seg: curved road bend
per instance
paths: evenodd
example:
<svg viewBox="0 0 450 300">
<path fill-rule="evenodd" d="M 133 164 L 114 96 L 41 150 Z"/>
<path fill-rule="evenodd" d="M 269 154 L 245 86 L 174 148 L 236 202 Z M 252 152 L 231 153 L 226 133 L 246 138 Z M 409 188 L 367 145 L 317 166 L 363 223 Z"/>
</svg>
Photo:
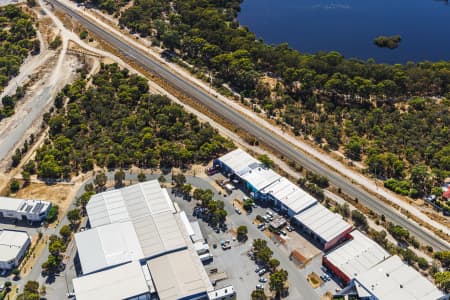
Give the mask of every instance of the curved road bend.
<svg viewBox="0 0 450 300">
<path fill-rule="evenodd" d="M 94 33 L 119 51 L 125 56 L 133 60 L 147 70 L 152 73 L 159 76 L 170 84 L 176 89 L 196 100 L 210 110 L 210 111 L 249 133 L 265 144 L 279 152 L 279 153 L 303 166 L 309 170 L 329 178 L 330 183 L 340 188 L 345 193 L 354 198 L 358 198 L 361 203 L 379 214 L 384 214 L 387 219 L 406 228 L 421 241 L 428 245 L 432 246 L 436 251 L 446 250 L 450 248 L 450 244 L 444 241 L 423 227 L 405 217 L 388 205 L 378 199 L 361 188 L 352 184 L 351 182 L 332 170 L 323 166 L 321 163 L 313 159 L 280 137 L 261 128 L 247 119 L 242 115 L 216 99 L 191 83 L 184 80 L 178 75 L 171 72 L 165 67 L 149 57 L 146 53 L 124 42 L 108 31 L 100 27 L 73 9 L 55 0 L 49 0 L 49 2 L 60 9 L 79 22 L 90 31 Z"/>
</svg>

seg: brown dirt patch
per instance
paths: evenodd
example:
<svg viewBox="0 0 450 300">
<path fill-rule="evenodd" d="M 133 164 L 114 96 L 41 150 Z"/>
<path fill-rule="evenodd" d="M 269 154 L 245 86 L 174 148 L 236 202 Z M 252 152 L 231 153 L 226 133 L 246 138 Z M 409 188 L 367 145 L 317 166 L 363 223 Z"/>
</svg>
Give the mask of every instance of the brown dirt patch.
<svg viewBox="0 0 450 300">
<path fill-rule="evenodd" d="M 16 195 L 17 198 L 31 199 L 42 200 L 48 201 L 59 206 L 59 214 L 58 219 L 63 216 L 70 204 L 77 186 L 72 184 L 61 184 L 49 185 L 42 183 L 30 183 L 30 185 L 26 187 L 21 189 Z"/>
<path fill-rule="evenodd" d="M 314 271 L 307 276 L 307 280 L 314 289 L 315 289 L 321 286 L 322 282 L 323 283 L 319 276 L 318 276 Z"/>
</svg>

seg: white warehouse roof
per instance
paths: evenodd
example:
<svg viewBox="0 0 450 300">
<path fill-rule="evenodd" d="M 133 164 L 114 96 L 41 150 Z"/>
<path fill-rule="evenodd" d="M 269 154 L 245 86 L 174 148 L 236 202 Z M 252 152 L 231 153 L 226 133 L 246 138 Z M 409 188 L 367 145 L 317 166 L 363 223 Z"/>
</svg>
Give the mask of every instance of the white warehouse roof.
<svg viewBox="0 0 450 300">
<path fill-rule="evenodd" d="M 42 212 L 46 211 L 50 205 L 50 202 L 46 201 L 38 200 L 31 200 L 15 198 L 7 197 L 0 197 L 0 210 L 13 211 L 28 214 L 34 215 L 38 215 Z"/>
<path fill-rule="evenodd" d="M 152 259 L 147 262 L 151 275 L 155 284 L 156 289 L 160 299 L 169 300 L 175 300 L 207 292 L 213 289 L 208 277 L 200 260 L 195 252 L 188 250 L 184 250 L 171 253 Z"/>
<path fill-rule="evenodd" d="M 119 190 L 115 190 L 102 193 L 93 196 L 86 207 L 91 225 L 94 228 L 112 223 L 125 222 L 131 221 L 143 252 L 145 259 L 153 256 L 162 254 L 169 251 L 186 248 L 186 243 L 180 230 L 181 221 L 179 215 L 175 215 L 175 210 L 172 202 L 166 190 L 161 188 L 157 180 L 154 180 L 126 187 Z"/>
<path fill-rule="evenodd" d="M 328 242 L 332 240 L 337 237 L 345 231 L 351 228 L 351 225 L 344 220 L 343 220 L 342 216 L 332 212 L 319 203 L 300 213 L 295 215 L 295 219 L 307 227 L 317 235 L 321 237 L 324 241 Z"/>
<path fill-rule="evenodd" d="M 281 178 L 281 176 L 269 168 L 261 165 L 254 165 L 256 166 L 251 166 L 249 170 L 244 174 L 240 177 L 251 185 L 257 190 L 259 191 L 263 189 L 271 184 Z"/>
<path fill-rule="evenodd" d="M 326 259 L 346 275 L 350 279 L 354 278 L 355 276 L 363 274 L 372 267 L 389 257 L 391 255 L 374 241 L 360 232 L 356 230 L 349 234 L 354 238 L 334 250 L 325 256 Z"/>
<path fill-rule="evenodd" d="M 219 158 L 219 160 L 233 170 L 236 174 L 240 176 L 248 172 L 250 166 L 260 165 L 261 163 L 256 159 L 246 152 L 239 148 L 226 154 Z"/>
<path fill-rule="evenodd" d="M 264 194 L 270 194 L 276 199 L 282 203 L 296 214 L 317 203 L 317 200 L 309 194 L 287 179 L 283 177 L 277 180 L 270 185 L 265 188 L 261 191 Z"/>
<path fill-rule="evenodd" d="M 175 212 L 173 204 L 166 190 L 161 188 L 157 180 L 153 180 L 133 185 L 119 189 L 105 192 L 99 194 L 93 195 L 86 207 L 88 213 L 91 227 L 95 227 L 103 225 L 117 222 L 133 220 L 143 216 L 156 214 L 164 212 Z"/>
<path fill-rule="evenodd" d="M 418 272 L 411 267 L 407 265 L 397 256 L 393 256 L 376 265 L 366 272 L 356 277 L 355 286 L 360 296 L 365 296 L 372 295 L 381 300 L 435 300 L 445 295 L 439 290 L 429 281 Z"/>
<path fill-rule="evenodd" d="M 26 245 L 30 238 L 27 232 L 22 231 L 4 230 L 0 230 L 0 261 L 5 261 L 7 262 L 16 258 L 19 254 L 22 249 Z"/>
<path fill-rule="evenodd" d="M 122 222 L 102 226 L 75 234 L 75 239 L 82 268 L 84 274 L 88 274 L 99 270 L 136 260 L 142 259 L 144 256 L 137 235 L 131 222 Z"/>
<path fill-rule="evenodd" d="M 144 273 L 143 267 L 136 261 L 135 261 L 108 270 L 73 279 L 73 285 L 77 300 L 116 300 L 129 299 L 137 296 L 141 296 L 143 297 L 138 299 L 150 299 L 149 295 L 146 297 L 141 295 L 149 294 L 149 286 L 151 283 L 147 283 Z"/>
</svg>

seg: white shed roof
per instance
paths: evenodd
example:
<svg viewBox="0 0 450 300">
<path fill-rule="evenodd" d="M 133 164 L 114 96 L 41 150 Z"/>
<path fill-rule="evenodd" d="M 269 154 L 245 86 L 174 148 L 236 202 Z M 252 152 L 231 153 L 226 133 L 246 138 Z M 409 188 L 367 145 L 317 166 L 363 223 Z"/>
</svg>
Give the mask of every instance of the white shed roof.
<svg viewBox="0 0 450 300">
<path fill-rule="evenodd" d="M 9 261 L 16 258 L 21 250 L 26 244 L 30 239 L 28 233 L 23 231 L 1 230 L 0 233 L 0 261 Z"/>
<path fill-rule="evenodd" d="M 131 222 L 140 244 L 144 257 L 147 258 L 169 251 L 186 248 L 186 244 L 179 226 L 180 224 L 179 216 L 175 215 L 175 210 L 172 202 L 166 190 L 161 188 L 158 181 L 154 180 L 130 186 L 117 190 L 110 191 L 94 195 L 89 202 L 87 206 L 87 211 L 91 225 L 93 228 L 112 223 Z"/>
<path fill-rule="evenodd" d="M 6 197 L 0 197 L 0 210 L 5 210 L 18 212 L 27 214 L 32 215 L 38 215 L 42 212 L 46 211 L 49 207 L 51 203 L 47 201 L 37 200 L 32 200 L 16 198 Z"/>
<path fill-rule="evenodd" d="M 77 300 L 118 300 L 127 299 L 149 293 L 149 288 L 141 266 L 137 260 L 108 270 L 73 279 L 73 285 Z"/>
<path fill-rule="evenodd" d="M 102 226 L 89 230 L 75 234 L 75 239 L 82 268 L 84 274 L 88 274 L 96 271 L 128 262 L 144 258 L 144 256 L 137 235 L 131 222 L 122 222 Z"/>
<path fill-rule="evenodd" d="M 356 287 L 359 292 L 366 295 L 369 293 L 381 300 L 435 300 L 445 295 L 439 290 L 429 281 L 418 272 L 411 267 L 407 265 L 397 256 L 393 256 L 376 265 L 366 272 L 356 277 Z"/>
<path fill-rule="evenodd" d="M 195 252 L 188 250 L 184 250 L 171 253 L 152 259 L 147 262 L 156 289 L 160 299 L 169 300 L 174 300 L 207 292 L 212 289 L 209 279 L 198 257 Z"/>
<path fill-rule="evenodd" d="M 18 210 L 20 206 L 24 201 L 23 199 L 12 198 L 8 197 L 0 197 L 0 209 L 3 210 L 17 211 Z"/>
<path fill-rule="evenodd" d="M 193 243 L 198 242 L 203 242 L 205 241 L 198 221 L 195 221 L 190 223 L 194 233 L 191 237 L 191 239 Z"/>
<path fill-rule="evenodd" d="M 265 167 L 261 165 L 253 166 L 245 173 L 241 176 L 244 180 L 253 186 L 256 190 L 260 191 L 281 178 L 281 176 L 269 168 Z"/>
<path fill-rule="evenodd" d="M 296 214 L 313 205 L 318 202 L 317 200 L 298 186 L 287 179 L 283 177 L 277 180 L 262 190 L 261 192 L 265 194 L 270 194 L 276 199 L 282 203 Z"/>
<path fill-rule="evenodd" d="M 231 169 L 238 175 L 241 176 L 249 170 L 249 165 L 260 165 L 261 163 L 256 159 L 246 152 L 239 148 L 232 151 L 219 158 L 220 162 L 221 161 Z"/>
<path fill-rule="evenodd" d="M 89 202 L 86 207 L 89 217 L 91 226 L 95 227 L 111 223 L 133 220 L 144 216 L 156 214 L 169 211 L 174 213 L 175 209 L 166 189 L 162 189 L 157 180 L 152 180 L 122 188 L 122 189 L 113 190 L 94 195 Z"/>
<path fill-rule="evenodd" d="M 362 274 L 370 268 L 384 260 L 390 256 L 390 254 L 374 241 L 363 234 L 360 231 L 356 230 L 349 234 L 354 238 L 352 239 L 325 256 L 332 264 L 338 268 L 350 279 Z"/>
<path fill-rule="evenodd" d="M 298 214 L 294 216 L 298 221 L 307 227 L 317 235 L 327 242 L 332 240 L 337 237 L 345 231 L 352 227 L 351 225 L 344 220 L 343 220 L 342 216 L 332 212 L 319 203 Z"/>
</svg>

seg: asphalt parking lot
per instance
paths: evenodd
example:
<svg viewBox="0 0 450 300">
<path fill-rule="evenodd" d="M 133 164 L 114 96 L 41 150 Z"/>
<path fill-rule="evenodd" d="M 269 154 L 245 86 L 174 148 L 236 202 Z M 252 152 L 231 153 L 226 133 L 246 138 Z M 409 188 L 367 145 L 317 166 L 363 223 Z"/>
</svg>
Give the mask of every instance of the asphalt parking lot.
<svg viewBox="0 0 450 300">
<path fill-rule="evenodd" d="M 178 197 L 173 197 L 181 209 L 185 211 L 191 221 L 198 220 L 204 236 L 207 240 L 214 258 L 210 264 L 205 266 L 206 269 L 217 268 L 219 272 L 226 272 L 227 278 L 217 282 L 217 288 L 232 284 L 237 292 L 237 299 L 249 299 L 251 292 L 257 287 L 259 276 L 255 273 L 256 265 L 247 255 L 247 251 L 251 248 L 252 239 L 260 238 L 265 239 L 274 253 L 273 257 L 279 259 L 281 267 L 289 272 L 289 295 L 286 299 L 301 300 L 320 299 L 322 295 L 328 291 L 334 292 L 338 285 L 333 281 L 329 281 L 317 289 L 313 289 L 306 279 L 307 275 L 313 271 L 320 276 L 324 273 L 321 269 L 321 252 L 305 239 L 299 234 L 291 231 L 288 236 L 298 235 L 297 243 L 302 243 L 302 247 L 307 247 L 317 252 L 306 268 L 300 270 L 289 258 L 289 253 L 286 247 L 269 238 L 252 223 L 257 214 L 264 214 L 270 208 L 258 207 L 249 215 L 244 212 L 237 214 L 234 209 L 233 202 L 234 198 L 241 199 L 245 195 L 239 190 L 234 190 L 231 194 L 224 197 L 213 186 L 218 186 L 212 181 L 217 175 L 209 179 L 195 178 L 188 178 L 188 182 L 195 187 L 212 189 L 215 193 L 215 199 L 222 199 L 225 203 L 225 208 L 228 212 L 227 223 L 229 230 L 242 225 L 248 226 L 248 240 L 245 244 L 233 240 L 233 236 L 230 232 L 217 234 L 204 222 L 192 216 L 192 211 L 195 206 L 195 201 L 188 202 Z M 224 251 L 220 247 L 220 240 L 232 240 L 232 248 Z M 267 290 L 269 283 L 264 283 Z M 212 248 L 215 243 L 218 249 Z"/>
</svg>

